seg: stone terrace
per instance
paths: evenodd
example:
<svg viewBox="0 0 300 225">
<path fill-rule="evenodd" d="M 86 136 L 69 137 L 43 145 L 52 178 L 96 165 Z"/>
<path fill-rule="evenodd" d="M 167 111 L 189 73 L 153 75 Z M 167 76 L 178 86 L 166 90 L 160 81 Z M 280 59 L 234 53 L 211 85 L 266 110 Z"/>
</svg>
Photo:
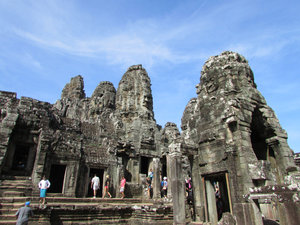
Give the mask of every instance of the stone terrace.
<svg viewBox="0 0 300 225">
<path fill-rule="evenodd" d="M 47 200 L 47 205 L 46 209 L 39 208 L 39 197 L 1 197 L 0 210 L 1 217 L 0 224 L 15 224 L 16 221 L 15 214 L 18 208 L 22 207 L 26 201 L 31 200 L 31 207 L 34 212 L 34 217 L 30 219 L 30 224 L 173 224 L 173 214 L 171 204 L 154 201 L 141 201 L 141 199 L 125 199 L 115 198 L 109 199 L 95 198 L 79 198 L 57 197 L 50 197 Z"/>
</svg>

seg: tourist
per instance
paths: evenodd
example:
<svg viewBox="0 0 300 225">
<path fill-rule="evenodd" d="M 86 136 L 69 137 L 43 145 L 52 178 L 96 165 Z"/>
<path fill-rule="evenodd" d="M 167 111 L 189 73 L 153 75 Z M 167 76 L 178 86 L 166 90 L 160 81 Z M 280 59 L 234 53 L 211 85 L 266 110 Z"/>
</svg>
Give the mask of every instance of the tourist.
<svg viewBox="0 0 300 225">
<path fill-rule="evenodd" d="M 151 189 L 152 191 L 151 178 L 149 177 L 146 178 L 147 188 L 148 197 L 150 200 L 151 196 Z"/>
<path fill-rule="evenodd" d="M 162 190 L 164 183 L 164 181 L 162 177 L 161 181 L 160 185 L 161 183 L 160 188 L 161 198 L 164 196 L 163 189 Z"/>
<path fill-rule="evenodd" d="M 108 174 L 106 177 L 104 189 L 103 197 L 104 199 L 107 193 L 111 199 L 111 197 L 112 197 L 109 191 L 110 183 L 110 179 Z"/>
<path fill-rule="evenodd" d="M 97 192 L 97 191 L 100 187 L 100 180 L 99 178 L 95 173 L 94 176 L 91 181 L 91 187 L 93 190 L 93 194 L 94 194 L 93 198 L 96 198 Z"/>
<path fill-rule="evenodd" d="M 122 199 L 125 197 L 124 190 L 125 192 L 125 188 L 126 180 L 124 176 L 123 175 L 120 183 L 120 189 L 121 197 Z"/>
<path fill-rule="evenodd" d="M 186 190 L 187 202 L 188 204 L 192 204 L 193 200 L 192 184 L 191 178 L 189 176 L 187 180 L 186 178 Z"/>
<path fill-rule="evenodd" d="M 151 168 L 148 174 L 148 176 L 151 180 L 152 182 L 153 177 L 153 173 L 152 168 Z"/>
<path fill-rule="evenodd" d="M 49 181 L 50 180 L 47 180 L 45 175 L 41 178 L 43 179 L 39 182 L 38 186 L 40 190 L 40 203 L 42 208 L 43 208 L 47 207 L 45 206 L 46 202 L 46 194 L 47 190 L 50 186 L 51 185 Z"/>
<path fill-rule="evenodd" d="M 220 196 L 220 194 L 216 199 L 216 204 L 218 219 L 219 221 L 222 217 L 223 209 L 223 202 Z"/>
<path fill-rule="evenodd" d="M 220 198 L 220 194 L 219 187 L 217 186 L 215 186 L 215 195 L 216 199 Z"/>
<path fill-rule="evenodd" d="M 165 177 L 163 178 L 162 187 L 162 193 L 164 198 L 167 198 L 167 192 L 168 184 L 167 177 Z"/>
<path fill-rule="evenodd" d="M 30 201 L 27 201 L 24 206 L 19 209 L 18 210 L 15 215 L 16 215 L 17 219 L 17 221 L 16 225 L 27 225 L 28 223 L 29 217 L 32 217 L 33 216 L 33 212 L 31 208 L 29 207 L 30 203 Z"/>
</svg>

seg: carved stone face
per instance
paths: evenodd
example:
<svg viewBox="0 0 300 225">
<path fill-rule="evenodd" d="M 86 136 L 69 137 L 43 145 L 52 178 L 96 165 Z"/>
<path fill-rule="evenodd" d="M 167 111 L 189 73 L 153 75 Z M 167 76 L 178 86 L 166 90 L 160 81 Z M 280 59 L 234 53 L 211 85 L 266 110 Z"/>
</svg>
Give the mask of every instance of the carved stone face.
<svg viewBox="0 0 300 225">
<path fill-rule="evenodd" d="M 103 109 L 104 108 L 114 108 L 115 106 L 115 92 L 116 94 L 115 88 L 114 88 L 112 83 L 108 82 L 101 82 L 97 87 L 94 92 L 91 99 L 91 104 L 94 109 L 99 110 Z"/>
<path fill-rule="evenodd" d="M 146 107 L 147 109 L 152 110 L 152 96 L 149 94 L 144 94 L 143 99 L 142 106 Z"/>
<path fill-rule="evenodd" d="M 117 93 L 117 105 L 121 107 L 122 110 L 131 111 L 142 111 L 142 112 L 150 110 L 151 112 L 153 109 L 153 102 L 152 98 L 151 89 L 150 79 L 147 74 L 145 70 L 141 68 L 134 68 L 127 71 L 124 75 L 119 85 Z"/>
</svg>

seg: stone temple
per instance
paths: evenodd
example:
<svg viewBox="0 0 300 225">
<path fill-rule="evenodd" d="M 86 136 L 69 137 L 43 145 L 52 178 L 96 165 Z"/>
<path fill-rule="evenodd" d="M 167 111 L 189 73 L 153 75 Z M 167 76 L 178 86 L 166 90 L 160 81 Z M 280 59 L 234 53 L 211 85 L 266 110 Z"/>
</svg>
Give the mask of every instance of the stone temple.
<svg viewBox="0 0 300 225">
<path fill-rule="evenodd" d="M 217 56 L 210 57 L 204 65 L 201 73 L 200 82 L 196 87 L 197 96 L 188 102 L 181 120 L 181 133 L 175 123 L 169 122 L 163 127 L 157 124 L 154 117 L 150 78 L 144 68 L 140 65 L 131 66 L 123 76 L 117 89 L 108 81 L 100 82 L 90 98 L 85 95 L 83 79 L 80 75 L 72 78 L 62 91 L 61 97 L 54 105 L 26 97 L 17 98 L 16 93 L 1 91 L 0 96 L 0 224 L 15 224 L 14 212 L 29 199 L 35 215 L 31 220 L 31 224 L 207 224 L 254 225 L 270 224 L 293 225 L 300 224 L 300 169 L 295 163 L 292 152 L 287 143 L 287 134 L 281 127 L 275 114 L 256 87 L 253 74 L 246 59 L 239 54 L 227 51 Z M 39 196 L 38 183 L 43 175 L 47 176 L 51 183 L 47 198 L 47 208 L 41 209 L 38 204 Z M 98 198 L 93 199 L 90 184 L 91 178 L 95 173 L 100 177 L 101 185 Z M 108 174 L 112 180 L 110 190 L 113 199 L 101 199 L 105 178 Z M 153 170 L 152 191 L 150 200 L 147 194 L 146 178 L 151 168 Z M 161 182 L 164 176 L 168 178 L 167 198 L 161 198 Z M 122 175 L 126 178 L 125 199 L 120 199 L 119 186 Z M 193 194 L 187 202 L 186 180 L 191 176 Z"/>
</svg>

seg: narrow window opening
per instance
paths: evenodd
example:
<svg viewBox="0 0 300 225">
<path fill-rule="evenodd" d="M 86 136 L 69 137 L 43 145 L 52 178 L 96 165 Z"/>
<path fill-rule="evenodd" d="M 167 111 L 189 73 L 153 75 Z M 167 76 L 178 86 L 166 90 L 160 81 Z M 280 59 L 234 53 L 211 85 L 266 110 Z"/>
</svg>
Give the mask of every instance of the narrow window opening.
<svg viewBox="0 0 300 225">
<path fill-rule="evenodd" d="M 271 146 L 270 148 L 269 146 L 269 157 L 276 159 L 274 151 Z"/>
<path fill-rule="evenodd" d="M 260 179 L 253 179 L 252 181 L 254 186 L 256 187 L 260 187 L 265 186 L 265 184 L 266 180 Z"/>
<path fill-rule="evenodd" d="M 267 124 L 262 114 L 259 110 L 257 107 L 252 114 L 251 131 L 251 142 L 253 150 L 258 160 L 267 160 L 268 152 L 268 147 L 266 143 L 266 139 L 275 136 L 274 130 L 267 126 Z"/>
</svg>

